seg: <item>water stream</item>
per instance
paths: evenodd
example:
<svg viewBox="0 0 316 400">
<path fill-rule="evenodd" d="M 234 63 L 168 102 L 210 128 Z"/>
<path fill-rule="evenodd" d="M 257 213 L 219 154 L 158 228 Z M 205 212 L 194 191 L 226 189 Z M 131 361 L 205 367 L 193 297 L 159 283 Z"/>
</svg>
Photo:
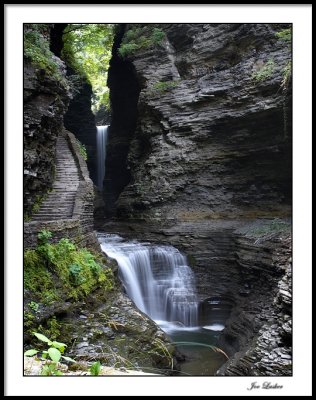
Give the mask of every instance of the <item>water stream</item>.
<svg viewBox="0 0 316 400">
<path fill-rule="evenodd" d="M 101 191 L 103 188 L 103 183 L 105 172 L 106 149 L 108 134 L 108 125 L 104 126 L 97 126 L 97 186 Z"/>
<path fill-rule="evenodd" d="M 160 326 L 186 357 L 186 361 L 181 368 L 182 373 L 190 375 L 214 375 L 215 371 L 227 360 L 223 354 L 214 350 L 211 346 L 216 346 L 219 333 L 224 327 L 223 315 L 217 315 L 213 320 L 201 315 L 201 310 L 211 314 L 211 309 L 214 304 L 218 310 L 218 300 L 209 300 L 201 306 L 198 300 L 195 284 L 194 274 L 189 265 L 185 256 L 172 246 L 156 245 L 134 241 L 127 241 L 117 235 L 99 233 L 98 238 L 102 251 L 109 257 L 117 261 L 119 268 L 119 275 L 126 293 L 140 310 L 146 314 Z"/>
</svg>

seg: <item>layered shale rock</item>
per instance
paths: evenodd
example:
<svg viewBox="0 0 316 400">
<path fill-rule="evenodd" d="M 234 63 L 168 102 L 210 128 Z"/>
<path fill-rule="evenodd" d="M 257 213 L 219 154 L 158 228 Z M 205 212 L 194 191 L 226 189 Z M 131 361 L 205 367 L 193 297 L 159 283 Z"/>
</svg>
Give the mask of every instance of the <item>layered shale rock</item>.
<svg viewBox="0 0 316 400">
<path fill-rule="evenodd" d="M 109 75 L 113 113 L 109 141 L 110 156 L 107 160 L 107 191 L 111 194 L 116 183 L 112 177 L 112 171 L 118 163 L 127 162 L 125 187 L 120 194 L 115 191 L 114 200 L 118 199 L 115 206 L 112 198 L 108 202 L 108 210 L 116 207 L 118 215 L 127 218 L 136 218 L 148 220 L 190 220 L 226 217 L 254 217 L 273 213 L 286 214 L 291 200 L 291 129 L 290 90 L 284 90 L 284 76 L 291 59 L 290 45 L 277 37 L 277 33 L 287 26 L 280 24 L 166 24 L 155 26 L 127 25 L 125 36 L 134 31 L 139 40 L 146 44 L 122 58 L 115 53 L 116 68 L 113 63 Z M 137 108 L 138 115 L 136 131 L 125 128 L 126 112 L 122 108 L 122 97 L 126 101 L 131 98 L 122 85 L 112 84 L 123 65 L 135 70 L 141 90 Z M 149 45 L 154 29 L 166 34 L 159 43 Z M 122 160 L 121 137 L 125 138 L 125 146 L 128 159 Z M 136 85 L 135 78 L 132 73 L 128 79 L 130 85 Z"/>
<path fill-rule="evenodd" d="M 50 38 L 48 27 L 46 32 L 37 32 L 26 24 L 25 33 L 24 86 L 24 212 L 26 216 L 30 215 L 39 204 L 43 197 L 52 186 L 55 173 L 55 151 L 57 138 L 63 127 L 63 116 L 67 109 L 70 96 L 69 87 L 65 78 L 66 68 L 61 60 L 48 50 Z M 37 51 L 42 54 L 46 45 L 47 49 L 39 64 Z M 35 44 L 44 48 L 37 48 L 27 45 L 36 39 Z M 30 38 L 28 43 L 28 34 Z"/>
<path fill-rule="evenodd" d="M 218 373 L 225 375 L 287 375 L 291 373 L 291 292 L 290 265 L 291 239 L 290 226 L 292 181 L 291 40 L 290 26 L 286 24 L 156 24 L 152 25 L 130 24 L 122 27 L 113 50 L 113 62 L 108 76 L 111 90 L 112 116 L 106 171 L 105 199 L 107 214 L 131 223 L 112 222 L 102 226 L 105 230 L 144 240 L 172 244 L 187 254 L 195 274 L 199 297 L 202 303 L 212 296 L 225 299 L 234 306 L 221 336 L 221 344 L 231 357 Z M 134 113 L 135 127 L 125 125 L 127 111 L 120 105 L 132 99 L 137 108 Z M 123 88 L 140 87 L 139 98 L 130 96 Z M 121 172 L 120 185 L 116 183 L 114 172 L 118 164 Z M 121 72 L 125 68 L 132 72 L 126 79 L 124 87 Z M 120 151 L 124 142 L 124 152 Z"/>
</svg>

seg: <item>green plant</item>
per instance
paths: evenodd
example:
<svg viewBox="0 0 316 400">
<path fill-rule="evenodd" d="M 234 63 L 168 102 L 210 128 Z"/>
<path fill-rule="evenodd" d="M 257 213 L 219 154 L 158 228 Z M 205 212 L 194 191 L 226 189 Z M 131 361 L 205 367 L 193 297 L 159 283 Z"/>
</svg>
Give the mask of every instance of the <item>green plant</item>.
<svg viewBox="0 0 316 400">
<path fill-rule="evenodd" d="M 283 90 L 286 90 L 288 86 L 292 72 L 292 64 L 290 60 L 286 65 L 283 70 L 283 78 L 281 84 L 281 88 L 282 86 Z"/>
<path fill-rule="evenodd" d="M 254 72 L 252 75 L 252 79 L 253 79 L 258 82 L 264 81 L 265 80 L 269 78 L 272 74 L 275 68 L 275 64 L 273 60 L 271 59 L 269 59 L 259 70 Z"/>
<path fill-rule="evenodd" d="M 275 33 L 277 34 L 274 35 L 279 39 L 286 42 L 291 42 L 292 38 L 292 32 L 291 28 L 287 28 Z"/>
<path fill-rule="evenodd" d="M 179 81 L 158 81 L 160 82 L 155 82 L 152 86 L 152 90 L 156 91 L 161 93 L 169 90 L 175 87 L 179 84 Z"/>
<path fill-rule="evenodd" d="M 44 335 L 36 332 L 32 333 L 42 342 L 46 343 L 49 349 L 42 351 L 35 349 L 31 349 L 26 351 L 23 355 L 30 357 L 37 356 L 38 353 L 42 353 L 40 358 L 43 360 L 47 360 L 47 363 L 43 367 L 41 371 L 41 375 L 62 375 L 61 371 L 58 368 L 58 364 L 61 359 L 71 362 L 76 362 L 72 358 L 62 355 L 67 345 L 63 343 L 51 340 Z"/>
<path fill-rule="evenodd" d="M 79 147 L 79 151 L 84 160 L 87 161 L 88 157 L 87 155 L 87 151 L 85 145 L 81 143 L 77 138 L 76 140 Z"/>
<path fill-rule="evenodd" d="M 98 362 L 93 363 L 90 368 L 89 370 L 90 370 L 91 375 L 96 376 L 98 376 L 100 373 L 101 369 L 101 365 L 100 361 L 96 361 Z"/>
<path fill-rule="evenodd" d="M 47 75 L 52 77 L 65 84 L 65 80 L 60 71 L 58 65 L 55 61 L 54 54 L 50 51 L 49 47 L 49 43 L 48 36 L 49 28 L 47 24 L 26 24 L 24 31 L 24 55 L 25 59 L 32 63 L 35 67 L 40 69 L 44 71 Z"/>
<path fill-rule="evenodd" d="M 38 311 L 39 305 L 37 302 L 32 301 L 29 303 L 29 307 L 36 313 Z"/>
<path fill-rule="evenodd" d="M 52 232 L 44 229 L 39 232 L 37 236 L 38 240 L 38 243 L 42 245 L 47 244 L 52 237 Z"/>
<path fill-rule="evenodd" d="M 110 290 L 113 288 L 114 280 L 111 269 L 102 267 L 102 259 L 84 248 L 79 248 L 67 238 L 62 238 L 56 243 L 48 243 L 52 233 L 44 230 L 39 233 L 38 238 L 39 243 L 36 249 L 30 249 L 25 251 L 24 258 L 24 284 L 25 288 L 30 290 L 34 299 L 44 303 L 51 302 L 58 299 L 62 295 L 76 300 L 85 296 L 98 287 L 102 287 L 106 290 Z"/>
<path fill-rule="evenodd" d="M 107 72 L 112 54 L 111 53 L 114 37 L 114 31 L 115 25 L 111 24 L 68 24 L 63 33 L 63 44 L 62 57 L 82 79 L 88 80 L 92 87 L 93 92 L 92 103 L 92 109 L 95 113 L 102 105 L 109 110 L 109 90 L 107 86 Z M 83 87 L 79 81 L 80 87 Z M 75 92 L 78 90 L 75 86 Z"/>
<path fill-rule="evenodd" d="M 143 49 L 147 49 L 156 45 L 160 44 L 165 37 L 165 33 L 160 29 L 156 27 L 148 27 L 144 26 L 142 27 L 135 27 L 129 30 L 125 33 L 120 47 L 118 50 L 119 55 L 123 58 L 134 54 L 139 50 Z"/>
</svg>

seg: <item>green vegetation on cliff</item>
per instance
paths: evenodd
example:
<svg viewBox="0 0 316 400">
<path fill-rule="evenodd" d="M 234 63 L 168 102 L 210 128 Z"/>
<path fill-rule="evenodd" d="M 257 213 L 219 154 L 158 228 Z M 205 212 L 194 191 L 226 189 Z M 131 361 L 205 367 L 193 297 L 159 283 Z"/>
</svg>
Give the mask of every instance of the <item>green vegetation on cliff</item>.
<svg viewBox="0 0 316 400">
<path fill-rule="evenodd" d="M 66 83 L 65 79 L 60 70 L 60 67 L 54 54 L 50 51 L 49 46 L 49 31 L 50 29 L 49 24 L 25 24 L 24 29 L 24 54 L 25 60 L 31 62 L 35 67 L 45 71 L 45 74 L 60 82 Z"/>
<path fill-rule="evenodd" d="M 94 96 L 92 109 L 95 113 L 102 105 L 109 109 L 109 90 L 107 86 L 107 73 L 111 56 L 111 52 L 114 36 L 113 29 L 114 25 L 110 24 L 69 24 L 65 30 L 63 36 L 64 47 L 62 53 L 63 58 L 73 69 L 76 73 L 86 78 L 91 84 Z"/>
<path fill-rule="evenodd" d="M 102 261 L 99 255 L 94 254 L 86 248 L 79 248 L 72 242 L 68 239 L 64 238 L 60 239 L 57 243 L 50 243 L 50 235 L 48 231 L 42 231 L 38 236 L 39 243 L 36 249 L 29 249 L 24 252 L 24 288 L 30 292 L 34 302 L 36 301 L 47 305 L 61 298 L 72 300 L 82 299 L 95 289 L 101 286 L 105 291 L 113 289 L 114 284 L 114 279 L 111 269 L 107 268 L 102 265 Z"/>
<path fill-rule="evenodd" d="M 159 28 L 145 25 L 140 27 L 136 26 L 126 31 L 123 38 L 120 48 L 118 50 L 119 55 L 123 58 L 133 54 L 139 50 L 143 49 L 147 49 L 159 44 L 165 37 L 165 33 Z"/>
</svg>

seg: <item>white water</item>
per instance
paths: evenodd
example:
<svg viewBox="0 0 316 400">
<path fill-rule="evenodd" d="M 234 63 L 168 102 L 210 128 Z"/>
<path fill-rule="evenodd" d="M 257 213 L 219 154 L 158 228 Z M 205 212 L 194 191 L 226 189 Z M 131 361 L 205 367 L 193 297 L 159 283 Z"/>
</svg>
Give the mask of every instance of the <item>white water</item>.
<svg viewBox="0 0 316 400">
<path fill-rule="evenodd" d="M 171 246 L 160 246 L 136 242 L 126 242 L 120 237 L 116 235 L 99 235 L 98 238 L 103 252 L 117 261 L 121 280 L 127 294 L 134 302 L 137 307 L 163 328 L 171 328 L 196 327 L 198 323 L 198 303 L 195 289 L 194 274 L 188 265 L 185 257 L 175 248 Z"/>
<path fill-rule="evenodd" d="M 97 185 L 100 191 L 101 190 L 103 189 L 103 183 L 105 172 L 106 149 L 108 134 L 108 125 L 104 126 L 97 126 Z"/>
</svg>

